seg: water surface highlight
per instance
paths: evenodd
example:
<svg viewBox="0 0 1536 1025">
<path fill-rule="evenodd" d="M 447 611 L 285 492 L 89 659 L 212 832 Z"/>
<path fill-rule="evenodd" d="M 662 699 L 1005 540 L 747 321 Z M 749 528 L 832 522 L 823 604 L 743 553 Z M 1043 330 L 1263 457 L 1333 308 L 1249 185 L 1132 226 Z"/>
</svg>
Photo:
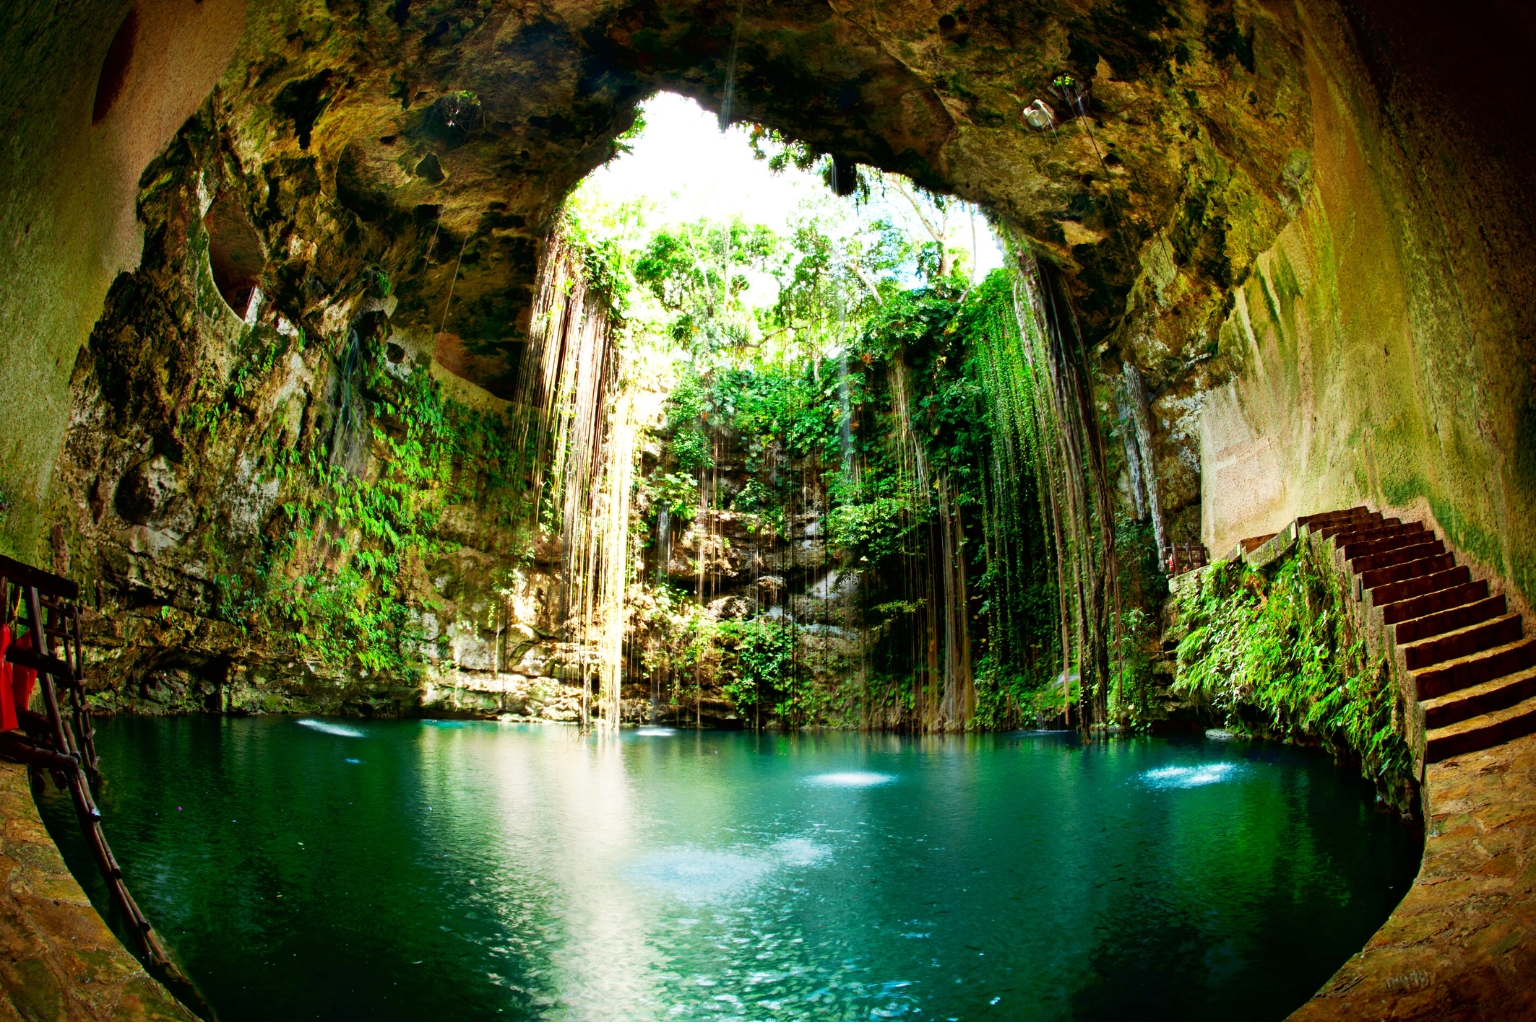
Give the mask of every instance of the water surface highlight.
<svg viewBox="0 0 1536 1025">
<path fill-rule="evenodd" d="M 1369 786 L 1314 752 L 1236 742 L 1134 740 L 1084 747 L 1065 734 L 918 738 L 851 734 L 582 735 L 568 727 L 372 720 L 342 740 L 320 720 L 120 717 L 99 724 L 107 829 L 136 896 L 223 1018 L 788 1019 L 1281 1018 L 1301 1004 L 1384 920 L 1415 875 L 1420 845 L 1411 829 L 1375 811 Z M 75 817 L 50 787 L 43 813 L 88 888 L 96 874 L 69 839 Z"/>
</svg>

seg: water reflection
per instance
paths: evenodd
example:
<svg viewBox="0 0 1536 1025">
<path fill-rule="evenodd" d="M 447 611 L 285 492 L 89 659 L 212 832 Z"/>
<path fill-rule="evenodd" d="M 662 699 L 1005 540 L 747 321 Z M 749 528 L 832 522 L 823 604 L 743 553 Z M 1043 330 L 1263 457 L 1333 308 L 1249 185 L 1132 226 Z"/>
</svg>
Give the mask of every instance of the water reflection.
<svg viewBox="0 0 1536 1025">
<path fill-rule="evenodd" d="M 141 904 L 177 947 L 220 1015 L 232 1018 L 827 1018 L 1282 1017 L 1308 996 L 1382 921 L 1414 874 L 1418 846 L 1410 832 L 1372 811 L 1370 789 L 1314 752 L 1248 745 L 1130 741 L 1084 747 L 1058 734 L 914 738 L 884 735 L 667 733 L 583 735 L 573 728 L 487 723 L 372 722 L 340 744 L 320 720 L 118 719 L 103 723 L 98 739 L 111 785 L 103 796 L 111 835 Z M 44 812 L 57 829 L 74 821 L 67 805 L 51 794 Z"/>
<path fill-rule="evenodd" d="M 877 786 L 894 781 L 895 777 L 884 773 L 849 771 L 826 773 L 810 777 L 806 781 L 815 786 L 858 788 Z"/>
<path fill-rule="evenodd" d="M 299 719 L 297 725 L 334 736 L 353 738 L 360 738 L 366 736 L 362 731 L 352 727 L 311 719 Z"/>
</svg>

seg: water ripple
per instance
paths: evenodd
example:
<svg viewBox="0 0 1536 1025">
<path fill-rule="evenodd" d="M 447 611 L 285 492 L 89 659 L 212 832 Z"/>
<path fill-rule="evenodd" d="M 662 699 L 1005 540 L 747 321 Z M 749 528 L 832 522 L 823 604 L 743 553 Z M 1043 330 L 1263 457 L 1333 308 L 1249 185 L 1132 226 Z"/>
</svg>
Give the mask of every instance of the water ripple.
<svg viewBox="0 0 1536 1025">
<path fill-rule="evenodd" d="M 651 854 L 632 865 L 627 874 L 636 881 L 686 900 L 712 900 L 755 883 L 774 867 L 768 859 L 732 853 L 710 851 L 692 847 L 675 847 Z"/>
<path fill-rule="evenodd" d="M 815 786 L 850 788 L 863 788 L 877 786 L 892 782 L 897 778 L 889 774 L 865 771 L 847 771 L 820 774 L 808 778 L 807 782 Z"/>
<path fill-rule="evenodd" d="M 1150 786 L 1157 789 L 1190 788 L 1226 781 L 1241 774 L 1240 766 L 1226 762 L 1189 766 L 1168 766 L 1144 772 L 1141 778 Z"/>
</svg>

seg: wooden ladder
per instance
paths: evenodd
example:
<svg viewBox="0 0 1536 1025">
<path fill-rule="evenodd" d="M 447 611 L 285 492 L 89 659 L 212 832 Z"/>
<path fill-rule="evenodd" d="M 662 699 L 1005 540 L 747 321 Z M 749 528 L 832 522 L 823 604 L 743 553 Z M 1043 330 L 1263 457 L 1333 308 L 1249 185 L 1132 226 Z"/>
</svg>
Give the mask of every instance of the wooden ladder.
<svg viewBox="0 0 1536 1025">
<path fill-rule="evenodd" d="M 131 928 L 145 957 L 156 967 L 178 977 L 179 972 L 129 892 L 101 826 L 101 814 L 91 787 L 101 783 L 92 725 L 85 697 L 77 583 L 0 555 L 0 623 L 14 628 L 23 624 L 32 640 L 30 647 L 21 647 L 13 640 L 6 651 L 6 660 L 14 667 L 35 670 L 46 714 L 42 715 L 17 707 L 19 730 L 0 733 L 0 756 L 28 765 L 35 792 L 41 790 L 46 772 L 60 789 L 69 792 L 85 838 L 115 905 Z M 69 699 L 69 714 L 66 718 L 60 704 L 61 693 Z"/>
</svg>

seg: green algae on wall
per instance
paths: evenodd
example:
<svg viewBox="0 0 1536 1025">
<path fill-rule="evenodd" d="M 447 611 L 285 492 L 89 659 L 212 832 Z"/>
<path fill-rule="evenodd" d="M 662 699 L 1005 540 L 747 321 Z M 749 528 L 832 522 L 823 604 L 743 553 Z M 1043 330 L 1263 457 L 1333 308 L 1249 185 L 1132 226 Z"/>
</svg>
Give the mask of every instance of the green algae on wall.
<svg viewBox="0 0 1536 1025">
<path fill-rule="evenodd" d="M 102 707 L 163 711 L 404 711 L 418 706 L 423 680 L 474 662 L 500 663 L 478 635 L 500 642 L 509 631 L 506 595 L 522 593 L 512 569 L 528 565 L 532 545 L 524 472 L 508 407 L 466 384 L 447 389 L 431 371 L 431 354 L 417 334 L 392 327 L 389 278 L 363 265 L 349 268 L 359 284 L 344 304 L 307 305 L 303 275 L 275 276 L 264 307 L 247 322 L 228 306 L 210 269 L 210 227 L 203 214 L 217 194 L 242 199 L 246 185 L 208 104 L 147 172 L 137 205 L 147 241 L 139 270 L 119 276 L 73 376 L 74 416 L 55 479 L 56 560 L 85 584 L 94 608 L 87 635 Z"/>
<path fill-rule="evenodd" d="M 1426 44 L 1413 32 L 1395 34 L 1390 45 L 1414 47 L 1424 61 L 1413 79 L 1381 73 L 1382 40 L 1366 30 L 1372 16 L 1309 7 L 1306 54 L 1315 138 L 1305 207 L 1256 262 L 1220 335 L 1235 374 L 1207 397 L 1202 415 L 1203 539 L 1219 555 L 1241 538 L 1274 531 L 1295 516 L 1366 502 L 1385 512 L 1430 518 L 1447 540 L 1526 605 L 1536 589 L 1536 523 L 1528 514 L 1536 495 L 1528 455 L 1532 402 L 1529 314 L 1536 292 L 1521 192 L 1495 183 L 1495 168 L 1515 166 L 1524 152 L 1516 142 L 1528 127 L 1515 121 L 1487 130 L 1484 109 L 1449 117 L 1446 96 L 1425 84 L 1455 73 L 1454 52 Z M 1479 107 L 1503 104 L 1496 95 Z"/>
</svg>

